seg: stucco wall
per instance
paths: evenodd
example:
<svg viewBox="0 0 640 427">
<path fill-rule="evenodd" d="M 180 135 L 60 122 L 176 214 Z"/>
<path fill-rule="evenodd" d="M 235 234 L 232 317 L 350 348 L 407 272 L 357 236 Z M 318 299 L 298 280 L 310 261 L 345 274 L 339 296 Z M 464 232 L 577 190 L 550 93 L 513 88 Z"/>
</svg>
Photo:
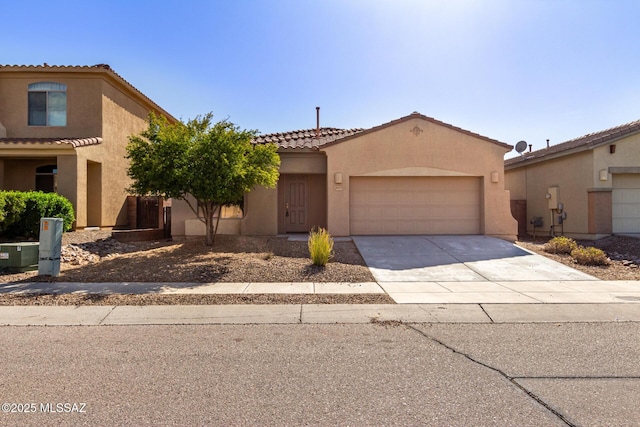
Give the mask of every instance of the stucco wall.
<svg viewBox="0 0 640 427">
<path fill-rule="evenodd" d="M 35 138 L 68 137 L 92 137 L 101 136 L 101 126 L 100 101 L 101 85 L 100 80 L 89 74 L 71 74 L 63 72 L 31 72 L 27 73 L 2 73 L 0 80 L 0 118 L 7 132 L 7 137 L 31 137 Z M 29 126 L 27 121 L 28 103 L 28 85 L 37 82 L 55 82 L 67 85 L 67 126 Z"/>
<path fill-rule="evenodd" d="M 206 232 L 206 226 L 194 213 L 187 203 L 181 200 L 172 200 L 171 215 L 172 215 L 171 228 L 172 237 L 179 239 L 181 238 L 195 236 L 204 236 Z M 218 229 L 217 234 L 240 234 L 241 218 L 221 218 L 218 224 Z M 196 201 L 191 195 L 188 198 L 194 209 L 197 205 Z"/>
<path fill-rule="evenodd" d="M 505 170 L 505 189 L 510 192 L 510 200 L 526 200 L 527 196 L 526 175 L 526 168 L 520 168 L 522 169 Z"/>
<path fill-rule="evenodd" d="M 269 189 L 262 187 L 255 187 L 252 191 L 245 196 L 245 216 L 242 221 L 240 230 L 243 235 L 277 235 L 277 187 Z"/>
<path fill-rule="evenodd" d="M 298 152 L 294 152 L 290 149 L 283 149 L 278 152 L 280 157 L 281 163 L 279 169 L 279 174 L 325 174 L 327 170 L 326 157 L 325 153 L 316 151 L 307 151 L 299 150 Z"/>
<path fill-rule="evenodd" d="M 278 231 L 279 212 L 278 205 L 278 191 L 281 190 L 279 183 L 276 188 L 268 189 L 261 187 L 256 187 L 245 196 L 244 217 L 240 222 L 240 227 L 236 228 L 235 224 L 224 225 L 222 232 L 231 234 L 235 231 L 244 235 L 276 235 Z M 326 155 L 317 151 L 306 150 L 294 151 L 285 149 L 279 152 L 281 162 L 279 170 L 280 174 L 322 174 L 326 172 Z M 174 201 L 172 212 L 172 235 L 177 237 L 188 235 L 187 231 L 195 234 L 199 232 L 204 236 L 204 228 L 199 226 L 187 229 L 184 223 L 195 219 L 195 215 L 188 208 L 184 202 Z M 312 183 L 317 183 L 317 177 L 312 178 Z M 221 222 L 230 222 L 221 218 Z M 317 184 L 318 189 L 323 187 Z"/>
<path fill-rule="evenodd" d="M 21 191 L 29 191 L 35 189 L 35 174 L 38 167 L 52 164 L 56 164 L 56 157 L 51 158 L 31 159 L 13 159 L 6 162 L 5 167 L 5 172 L 4 185 L 2 188 Z"/>
<path fill-rule="evenodd" d="M 576 154 L 529 165 L 521 168 L 506 171 L 507 188 L 514 189 L 511 198 L 515 200 L 527 199 L 527 231 L 532 235 L 534 231 L 531 222 L 534 217 L 542 217 L 545 226 L 535 231 L 539 235 L 543 233 L 549 234 L 552 223 L 551 213 L 546 195 L 550 187 L 558 187 L 558 201 L 564 204 L 564 210 L 567 214 L 567 218 L 564 222 L 562 228 L 557 222 L 556 213 L 553 218 L 556 234 L 563 230 L 564 234 L 579 237 L 588 233 L 588 191 L 593 185 L 593 159 L 589 150 Z M 523 195 L 522 191 L 523 186 L 526 190 Z"/>
<path fill-rule="evenodd" d="M 613 177 L 608 168 L 623 167 L 638 167 L 640 163 L 640 134 L 636 134 L 591 149 L 510 169 L 505 170 L 506 188 L 510 190 L 512 200 L 527 200 L 527 229 L 530 235 L 534 232 L 531 223 L 534 216 L 541 216 L 545 222 L 542 230 L 538 229 L 537 233 L 549 233 L 552 220 L 547 200 L 545 196 L 549 187 L 558 186 L 559 201 L 563 203 L 567 218 L 561 228 L 557 223 L 557 218 L 553 218 L 557 235 L 562 229 L 564 234 L 577 238 L 599 238 L 611 233 L 611 193 Z M 613 143 L 616 147 L 613 154 L 610 147 Z"/>
<path fill-rule="evenodd" d="M 600 171 L 607 170 L 611 167 L 640 167 L 640 133 L 597 147 L 593 151 L 593 162 L 594 166 L 593 183 L 594 188 L 612 188 L 612 178 L 611 173 L 608 173 L 606 181 L 599 179 Z M 611 153 L 610 145 L 615 145 L 615 153 Z"/>
<path fill-rule="evenodd" d="M 417 117 L 327 146 L 321 150 L 327 152 L 328 200 L 328 228 L 335 237 L 349 235 L 349 176 L 472 176 L 482 178 L 483 185 L 482 220 L 481 229 L 484 234 L 502 237 L 513 241 L 517 233 L 517 224 L 510 213 L 509 194 L 504 188 L 503 158 L 507 148 L 466 133 Z M 342 174 L 342 184 L 335 184 L 336 173 Z M 497 182 L 492 182 L 492 174 L 497 178 Z"/>
<path fill-rule="evenodd" d="M 102 224 L 110 226 L 127 224 L 126 205 L 127 188 L 131 181 L 127 175 L 128 161 L 125 157 L 129 136 L 141 133 L 147 126 L 147 118 L 150 111 L 148 106 L 143 105 L 123 92 L 121 87 L 115 85 L 109 81 L 103 81 L 102 103 L 103 129 L 103 144 L 95 148 L 90 160 L 96 161 L 102 164 Z"/>
</svg>

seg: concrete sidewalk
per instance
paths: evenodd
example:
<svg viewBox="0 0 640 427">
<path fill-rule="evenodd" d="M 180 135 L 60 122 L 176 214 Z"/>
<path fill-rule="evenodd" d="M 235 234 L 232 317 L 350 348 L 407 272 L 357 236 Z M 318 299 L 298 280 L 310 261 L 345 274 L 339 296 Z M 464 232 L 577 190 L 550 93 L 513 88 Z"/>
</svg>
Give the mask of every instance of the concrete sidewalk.
<svg viewBox="0 0 640 427">
<path fill-rule="evenodd" d="M 23 283 L 14 283 L 0 284 L 0 293 L 34 293 L 57 294 L 75 293 L 96 294 L 361 294 L 385 294 L 384 290 L 375 282 L 352 283 L 346 282 L 311 282 L 253 283 L 228 283 L 224 282 L 210 283 L 142 282 L 115 282 L 93 283 L 71 282 L 25 282 Z"/>
<path fill-rule="evenodd" d="M 563 281 L 554 281 L 499 281 L 465 282 L 459 281 L 405 282 L 323 283 L 319 282 L 281 283 L 153 283 L 133 282 L 111 283 L 37 282 L 0 284 L 0 294 L 5 293 L 26 294 L 30 293 L 59 294 L 77 293 L 88 294 L 161 294 L 167 295 L 186 294 L 387 294 L 398 304 L 532 304 L 555 303 L 565 304 L 582 303 L 640 303 L 640 281 L 613 281 L 587 280 Z"/>
<path fill-rule="evenodd" d="M 165 305 L 141 306 L 0 306 L 0 325 L 23 326 L 71 326 L 75 325 L 94 326 L 191 324 L 357 324 L 378 322 L 433 323 L 533 323 L 556 322 L 640 322 L 640 304 L 429 304 L 375 305 L 359 304 L 355 305 L 202 305 L 180 306 Z"/>
</svg>

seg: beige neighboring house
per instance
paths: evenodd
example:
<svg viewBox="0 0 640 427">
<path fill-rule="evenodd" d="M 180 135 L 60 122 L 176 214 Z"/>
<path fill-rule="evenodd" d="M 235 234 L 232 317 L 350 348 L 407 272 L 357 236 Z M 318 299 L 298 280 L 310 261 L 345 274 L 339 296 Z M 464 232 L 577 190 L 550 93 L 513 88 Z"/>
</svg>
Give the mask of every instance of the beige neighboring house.
<svg viewBox="0 0 640 427">
<path fill-rule="evenodd" d="M 505 173 L 506 189 L 510 191 L 512 208 L 519 223 L 520 233 L 549 235 L 552 227 L 555 235 L 563 234 L 575 238 L 596 239 L 614 234 L 640 233 L 640 120 L 590 134 L 537 151 L 524 153 L 520 156 L 505 161 Z M 538 218 L 538 227 L 534 230 L 532 222 Z"/>
<path fill-rule="evenodd" d="M 293 233 L 307 233 L 314 226 L 326 227 L 333 236 L 366 235 L 448 234 L 496 236 L 508 240 L 516 240 L 517 224 L 510 212 L 508 192 L 504 188 L 503 155 L 512 149 L 510 145 L 455 127 L 417 113 L 366 130 L 323 128 L 265 135 L 255 138 L 254 143 L 276 143 L 281 160 L 279 183 L 275 189 L 256 188 L 245 196 L 243 209 L 229 209 L 220 220 L 220 232 L 247 235 L 275 235 Z M 174 201 L 172 209 L 172 233 L 174 237 L 204 235 L 204 226 L 183 202 Z"/>
<path fill-rule="evenodd" d="M 8 190 L 57 192 L 71 200 L 76 214 L 76 228 L 82 228 L 90 226 L 111 227 L 127 225 L 126 189 L 130 183 L 127 173 L 126 146 L 130 135 L 139 133 L 147 127 L 147 116 L 152 111 L 175 122 L 174 118 L 111 69 L 108 65 L 82 66 L 45 66 L 0 66 L 0 189 Z"/>
</svg>

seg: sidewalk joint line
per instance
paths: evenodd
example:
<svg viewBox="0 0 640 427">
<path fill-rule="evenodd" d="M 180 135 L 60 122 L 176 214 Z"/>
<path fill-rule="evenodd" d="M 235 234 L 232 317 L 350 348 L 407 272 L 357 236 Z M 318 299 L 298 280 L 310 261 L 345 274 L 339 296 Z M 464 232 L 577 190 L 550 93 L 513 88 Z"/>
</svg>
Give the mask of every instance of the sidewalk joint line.
<svg viewBox="0 0 640 427">
<path fill-rule="evenodd" d="M 485 309 L 482 303 L 479 304 L 479 305 L 481 309 L 484 313 L 489 319 L 492 322 L 490 323 L 495 323 L 491 316 L 489 314 Z"/>
<path fill-rule="evenodd" d="M 106 318 L 119 306 L 115 305 L 111 307 L 111 308 L 105 316 L 98 322 L 98 326 L 103 325 L 103 323 L 106 319 Z"/>
<path fill-rule="evenodd" d="M 497 373 L 503 377 L 516 387 L 522 391 L 536 402 L 553 414 L 568 426 L 571 427 L 577 427 L 577 425 L 571 422 L 561 413 L 552 407 L 534 393 L 529 390 L 517 382 L 517 378 L 510 376 L 503 371 L 499 369 L 477 360 L 470 355 L 460 351 L 438 339 L 429 335 L 423 331 L 408 323 L 406 326 L 428 339 L 438 344 L 454 353 L 462 356 L 474 363 Z"/>
</svg>

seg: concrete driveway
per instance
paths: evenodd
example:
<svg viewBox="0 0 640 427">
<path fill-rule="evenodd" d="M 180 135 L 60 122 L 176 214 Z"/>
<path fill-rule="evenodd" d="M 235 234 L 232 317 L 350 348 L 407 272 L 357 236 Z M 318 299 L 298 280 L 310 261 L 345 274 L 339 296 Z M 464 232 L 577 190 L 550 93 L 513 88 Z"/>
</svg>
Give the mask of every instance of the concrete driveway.
<svg viewBox="0 0 640 427">
<path fill-rule="evenodd" d="M 498 282 L 521 281 L 580 281 L 599 280 L 591 276 L 539 255 L 532 253 L 504 240 L 485 236 L 354 236 L 353 240 L 377 282 Z"/>
</svg>

